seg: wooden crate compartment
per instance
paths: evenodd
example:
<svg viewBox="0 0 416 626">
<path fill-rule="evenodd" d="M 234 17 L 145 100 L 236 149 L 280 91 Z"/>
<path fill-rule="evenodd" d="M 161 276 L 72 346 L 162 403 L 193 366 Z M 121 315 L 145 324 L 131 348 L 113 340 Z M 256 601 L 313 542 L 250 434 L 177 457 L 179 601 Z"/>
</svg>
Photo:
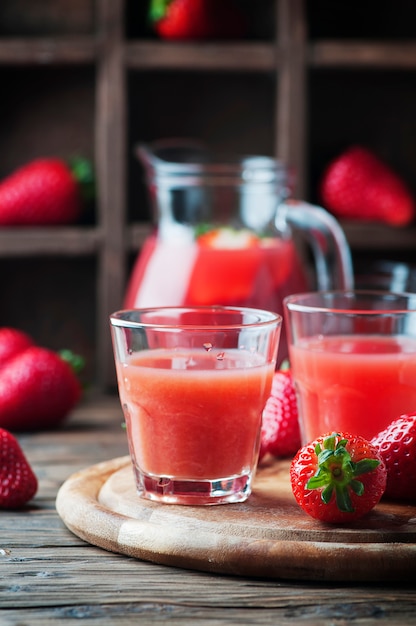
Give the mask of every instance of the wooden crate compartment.
<svg viewBox="0 0 416 626">
<path fill-rule="evenodd" d="M 317 182 L 328 159 L 349 143 L 362 142 L 380 151 L 416 190 L 414 172 L 416 168 L 414 107 L 415 103 L 416 39 L 413 28 L 416 8 L 411 0 L 397 0 L 392 11 L 388 3 L 379 3 L 377 9 L 357 0 L 313 0 L 237 0 L 249 14 L 250 31 L 242 41 L 162 42 L 150 30 L 146 21 L 148 0 L 46 0 L 40 5 L 29 0 L 4 0 L 0 7 L 0 76 L 4 88 L 0 108 L 0 177 L 5 176 L 12 168 L 44 153 L 64 155 L 78 151 L 93 159 L 97 176 L 97 198 L 95 210 L 75 225 L 54 229 L 0 229 L 0 257 L 5 305 L 0 316 L 0 323 L 24 326 L 38 334 L 40 341 L 72 344 L 87 352 L 90 382 L 102 390 L 114 387 L 115 379 L 107 315 L 121 306 L 129 271 L 152 224 L 141 169 L 133 153 L 137 142 L 177 135 L 198 137 L 229 152 L 274 154 L 297 171 L 297 197 L 317 201 Z M 416 252 L 416 228 L 396 230 L 380 225 L 345 222 L 344 227 L 355 256 L 396 257 L 412 261 Z M 27 314 L 28 291 L 35 311 L 33 318 Z"/>
<path fill-rule="evenodd" d="M 414 104 L 416 100 L 416 85 L 414 73 L 410 71 L 400 71 L 371 69 L 357 70 L 332 68 L 328 69 L 311 70 L 309 74 L 309 133 L 308 142 L 309 148 L 310 196 L 313 201 L 318 201 L 317 191 L 319 180 L 327 163 L 349 145 L 356 144 L 364 145 L 376 152 L 400 174 L 416 195 L 416 148 L 413 142 L 408 141 L 409 136 L 416 136 L 416 119 L 414 113 Z"/>
<path fill-rule="evenodd" d="M 338 0 L 334 2 L 330 0 L 315 0 L 306 4 L 307 19 L 309 34 L 312 39 L 327 38 L 343 40 L 348 39 L 364 39 L 368 40 L 389 39 L 413 39 L 415 34 L 414 27 L 414 21 L 416 17 L 416 6 L 412 0 L 396 0 L 394 6 L 388 1 L 377 2 L 377 6 L 357 0 Z"/>
<path fill-rule="evenodd" d="M 30 334 L 37 344 L 55 350 L 68 349 L 85 357 L 85 369 L 82 375 L 84 381 L 90 383 L 94 378 L 97 366 L 96 357 L 97 326 L 95 322 L 97 314 L 96 289 L 97 279 L 97 265 L 95 257 L 52 257 L 43 255 L 38 257 L 6 258 L 0 259 L 0 287 L 2 295 L 2 305 L 0 309 L 0 326 L 14 326 Z"/>
<path fill-rule="evenodd" d="M 234 151 L 241 154 L 260 153 L 270 155 L 274 154 L 274 102 L 276 87 L 274 77 L 268 74 L 216 73 L 206 73 L 184 72 L 179 74 L 170 72 L 142 73 L 133 70 L 129 75 L 129 131 L 128 144 L 129 166 L 129 221 L 145 221 L 151 218 L 144 183 L 144 174 L 136 155 L 136 147 L 139 143 L 169 138 L 188 138 L 202 140 L 208 147 L 221 151 Z"/>
<path fill-rule="evenodd" d="M 258 0 L 254 3 L 250 0 L 234 0 L 237 6 L 245 16 L 247 20 L 247 30 L 246 39 L 251 40 L 274 40 L 275 10 L 275 0 Z M 135 0 L 128 0 L 126 4 L 125 21 L 125 34 L 128 39 L 138 39 L 143 38 L 156 40 L 156 36 L 150 25 L 148 17 L 150 0 L 141 0 L 138 2 Z"/>
<path fill-rule="evenodd" d="M 42 2 L 33 2 L 33 0 L 3 0 L 0 4 L 0 36 L 30 37 L 39 36 L 78 34 L 92 34 L 95 28 L 94 0 L 42 0 Z"/>
</svg>

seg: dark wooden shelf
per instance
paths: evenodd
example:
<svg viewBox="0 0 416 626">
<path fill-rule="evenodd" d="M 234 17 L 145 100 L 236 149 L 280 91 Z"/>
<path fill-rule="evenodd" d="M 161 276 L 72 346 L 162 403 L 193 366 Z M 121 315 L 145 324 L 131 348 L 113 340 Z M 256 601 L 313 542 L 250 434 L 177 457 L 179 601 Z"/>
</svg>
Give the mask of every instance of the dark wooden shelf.
<svg viewBox="0 0 416 626">
<path fill-rule="evenodd" d="M 155 41 L 139 40 L 122 44 L 124 62 L 127 68 L 139 70 L 151 70 L 170 69 L 174 71 L 188 70 L 201 71 L 220 71 L 271 72 L 279 68 L 282 52 L 278 44 L 258 42 L 215 42 L 195 44 L 191 43 L 174 43 Z M 305 63 L 312 68 L 339 67 L 395 69 L 416 69 L 416 45 L 415 41 L 401 42 L 392 42 L 319 40 L 305 44 L 306 56 Z M 100 57 L 100 40 L 91 36 L 73 36 L 67 37 L 22 38 L 0 38 L 0 64 L 9 65 L 33 65 L 92 64 Z"/>
<path fill-rule="evenodd" d="M 141 70 L 152 70 L 169 69 L 175 71 L 189 70 L 198 71 L 217 71 L 270 72 L 275 70 L 279 63 L 279 53 L 277 47 L 271 44 L 254 42 L 250 43 L 216 43 L 190 44 L 139 41 L 127 44 L 125 50 L 125 63 L 130 69 Z"/>
<path fill-rule="evenodd" d="M 99 228 L 87 227 L 33 228 L 20 228 L 16 227 L 0 229 L 0 258 L 7 257 L 41 256 L 75 256 L 94 255 L 99 251 L 102 240 L 102 235 Z"/>
<path fill-rule="evenodd" d="M 340 221 L 346 236 L 353 250 L 360 251 L 381 251 L 392 252 L 398 250 L 402 252 L 406 250 L 412 252 L 415 250 L 416 242 L 416 226 L 401 228 L 390 227 L 376 222 L 363 222 L 359 221 L 355 222 L 350 222 Z"/>
<path fill-rule="evenodd" d="M 416 45 L 414 41 L 400 42 L 346 41 L 318 41 L 309 45 L 307 62 L 311 67 L 318 68 L 334 67 L 339 68 L 347 67 L 352 68 L 389 69 L 404 70 L 416 70 Z"/>
<path fill-rule="evenodd" d="M 97 254 L 103 242 L 102 232 L 99 228 L 91 227 L 62 227 L 58 228 L 9 228 L 0 230 L 0 258 L 6 258 L 34 256 L 85 256 Z M 348 221 L 341 221 L 341 225 L 352 249 L 359 250 L 414 251 L 416 243 L 416 226 L 401 228 L 395 228 L 374 222 Z M 127 227 L 123 246 L 124 254 L 139 252 L 147 236 L 152 232 L 152 227 L 149 222 L 133 224 Z"/>
<path fill-rule="evenodd" d="M 215 80 L 237 103 L 226 112 L 224 126 L 230 146 L 239 142 L 242 127 L 252 137 L 262 136 L 248 145 L 268 146 L 270 151 L 297 171 L 296 197 L 310 199 L 311 177 L 322 163 L 339 142 L 355 141 L 361 124 L 357 114 L 344 132 L 346 118 L 336 112 L 327 126 L 328 107 L 316 123 L 327 96 L 310 88 L 317 76 L 320 88 L 327 74 L 333 78 L 336 69 L 348 70 L 350 91 L 354 91 L 352 72 L 388 70 L 403 76 L 401 103 L 411 102 L 416 92 L 405 80 L 416 67 L 416 39 L 385 39 L 330 37 L 326 26 L 324 38 L 309 34 L 308 13 L 313 10 L 305 0 L 265 0 L 273 16 L 267 37 L 243 41 L 169 42 L 147 36 L 143 25 L 126 24 L 128 16 L 138 10 L 131 0 L 96 0 L 90 4 L 78 0 L 76 16 L 67 26 L 63 6 L 74 8 L 71 0 L 61 0 L 44 34 L 38 32 L 41 22 L 37 18 L 35 32 L 18 35 L 13 0 L 8 0 L 11 9 L 5 12 L 14 23 L 10 33 L 3 30 L 0 36 L 0 72 L 5 75 L 1 112 L 6 121 L 11 111 L 18 110 L 12 127 L 5 121 L 2 136 L 7 142 L 0 165 L 3 169 L 43 150 L 44 143 L 54 151 L 61 143 L 86 145 L 94 159 L 97 178 L 97 204 L 93 224 L 63 228 L 0 229 L 0 259 L 8 272 L 14 259 L 19 273 L 20 260 L 41 262 L 47 256 L 41 279 L 46 281 L 53 257 L 59 266 L 68 261 L 78 267 L 78 258 L 87 264 L 86 278 L 95 271 L 94 287 L 82 286 L 91 299 L 85 305 L 88 319 L 82 332 L 89 338 L 95 332 L 93 351 L 98 389 L 114 387 L 114 370 L 107 315 L 121 305 L 131 257 L 139 252 L 152 225 L 132 216 L 136 201 L 132 189 L 143 183 L 137 180 L 132 147 L 140 140 L 156 139 L 161 127 L 198 133 L 212 114 L 214 121 L 222 114 L 223 100 L 204 103 L 206 95 L 216 94 Z M 399 230 L 374 223 L 342 222 L 345 233 L 354 252 L 415 254 L 416 246 L 416 226 Z M 398 137 L 395 149 L 401 156 L 412 178 L 413 108 L 408 105 L 404 116 L 388 111 L 391 137 Z M 167 118 L 173 126 L 164 125 L 166 113 L 172 102 L 158 83 L 165 81 L 184 94 Z M 193 92 L 194 77 L 202 75 L 206 86 L 205 96 Z M 197 112 L 195 125 L 177 123 L 180 116 L 192 118 L 189 111 Z M 381 120 L 368 136 L 377 140 L 385 129 Z M 257 111 L 251 104 L 258 86 L 263 100 Z M 52 25 L 61 19 L 61 26 L 55 34 Z M 49 129 L 55 112 L 59 120 Z M 30 21 L 37 13 L 21 16 Z M 47 98 L 48 80 L 53 97 Z M 18 293 L 19 286 L 8 298 L 12 300 Z M 136 36 L 125 31 L 138 28 Z M 235 116 L 239 116 L 237 125 L 232 127 Z M 367 88 L 363 78 L 359 88 Z M 80 26 L 81 35 L 72 33 Z M 345 3 L 344 10 L 355 10 Z M 135 101 L 131 104 L 133 84 Z M 188 104 L 186 92 L 193 97 Z M 340 128 L 340 137 L 333 131 Z"/>
<path fill-rule="evenodd" d="M 27 66 L 36 65 L 90 64 L 94 63 L 97 57 L 97 43 L 94 38 L 87 36 L 79 36 L 75 37 L 16 38 L 0 38 L 0 64 L 11 65 L 23 65 Z"/>
</svg>

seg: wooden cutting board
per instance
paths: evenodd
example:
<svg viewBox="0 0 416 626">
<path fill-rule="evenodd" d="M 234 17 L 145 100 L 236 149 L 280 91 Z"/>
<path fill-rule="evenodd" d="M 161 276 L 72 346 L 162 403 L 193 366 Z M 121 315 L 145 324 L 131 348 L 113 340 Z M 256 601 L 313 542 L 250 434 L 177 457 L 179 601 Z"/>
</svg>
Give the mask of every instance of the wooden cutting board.
<svg viewBox="0 0 416 626">
<path fill-rule="evenodd" d="M 130 459 L 122 457 L 85 469 L 69 477 L 59 491 L 56 504 L 61 519 L 73 533 L 87 542 L 107 550 L 162 564 L 218 573 L 255 577 L 323 581 L 416 581 L 416 506 L 385 502 L 381 503 L 365 518 L 345 527 L 323 525 L 306 515 L 297 505 L 291 492 L 288 461 L 273 462 L 259 469 L 254 484 L 253 493 L 245 503 L 203 507 L 192 507 L 155 503 L 140 498 L 136 493 Z"/>
</svg>

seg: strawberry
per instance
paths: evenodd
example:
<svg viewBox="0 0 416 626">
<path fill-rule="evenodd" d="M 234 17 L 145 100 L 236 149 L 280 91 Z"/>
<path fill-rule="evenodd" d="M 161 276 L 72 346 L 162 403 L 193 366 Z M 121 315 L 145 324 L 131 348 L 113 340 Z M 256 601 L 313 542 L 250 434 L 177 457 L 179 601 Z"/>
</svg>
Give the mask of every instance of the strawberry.
<svg viewBox="0 0 416 626">
<path fill-rule="evenodd" d="M 0 368 L 13 356 L 18 353 L 35 344 L 34 343 L 30 336 L 23 332 L 17 329 L 9 327 L 2 327 L 0 330 Z"/>
<path fill-rule="evenodd" d="M 175 40 L 197 40 L 215 38 L 236 38 L 241 37 L 245 34 L 246 26 L 244 17 L 233 0 L 152 0 L 149 9 L 149 17 L 155 31 L 161 38 Z"/>
<path fill-rule="evenodd" d="M 371 443 L 378 449 L 382 457 L 387 468 L 387 484 L 385 492 L 385 496 L 390 498 L 416 502 L 416 413 L 403 415 L 396 419 L 385 429 L 372 439 Z"/>
<path fill-rule="evenodd" d="M 332 161 L 323 174 L 320 184 L 320 194 L 323 205 L 337 217 L 365 220 L 374 220 L 386 223 L 393 226 L 403 226 L 408 224 L 414 219 L 416 211 L 414 199 L 410 191 L 404 181 L 373 153 L 369 150 L 360 146 L 352 146 Z"/>
<path fill-rule="evenodd" d="M 286 457 L 293 456 L 301 446 L 300 432 L 298 420 L 298 412 L 295 389 L 291 371 L 281 369 L 274 374 L 271 393 L 264 410 L 262 419 L 261 438 L 259 461 L 268 453 L 276 457 Z"/>
<path fill-rule="evenodd" d="M 379 501 L 385 490 L 387 477 L 387 470 L 383 460 L 376 447 L 362 437 L 343 433 L 331 433 L 320 437 L 300 449 L 292 461 L 290 469 L 290 478 L 294 497 L 303 510 L 314 518 L 327 523 L 343 523 L 352 521 L 368 513 Z"/>
<path fill-rule="evenodd" d="M 37 479 L 24 454 L 17 440 L 11 433 L 4 429 L 0 429 L 0 508 L 5 509 L 16 509 L 21 507 L 33 497 L 37 491 L 38 485 Z"/>
<path fill-rule="evenodd" d="M 57 158 L 41 158 L 32 161 L 14 171 L 0 183 L 0 226 L 56 225 L 72 223 L 80 216 L 83 199 L 83 191 L 91 182 L 91 169 L 86 161 L 76 161 L 73 170 L 62 160 Z"/>
<path fill-rule="evenodd" d="M 247 229 L 234 229 L 230 227 L 223 227 L 219 228 L 213 228 L 200 233 L 196 233 L 197 242 L 200 246 L 219 249 L 230 249 L 251 248 L 259 245 L 261 241 L 259 237 L 251 231 Z"/>
<path fill-rule="evenodd" d="M 10 358 L 1 370 L 0 383 L 0 427 L 13 431 L 31 431 L 54 427 L 60 423 L 77 403 L 81 395 L 81 386 L 76 375 L 68 361 L 55 352 L 42 347 L 32 346 Z"/>
</svg>

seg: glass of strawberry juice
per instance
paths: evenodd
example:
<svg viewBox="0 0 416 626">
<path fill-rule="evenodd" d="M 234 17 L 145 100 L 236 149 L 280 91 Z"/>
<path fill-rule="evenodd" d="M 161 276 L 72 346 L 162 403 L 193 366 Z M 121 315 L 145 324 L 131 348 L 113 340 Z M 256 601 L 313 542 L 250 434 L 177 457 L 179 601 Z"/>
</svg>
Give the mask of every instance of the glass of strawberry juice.
<svg viewBox="0 0 416 626">
<path fill-rule="evenodd" d="M 363 290 L 363 291 L 320 292 L 292 295 L 284 300 L 286 325 L 289 339 L 289 355 L 297 392 L 300 424 L 303 441 L 308 442 L 329 431 L 343 431 L 370 439 L 403 413 L 416 411 L 416 295 Z"/>
<path fill-rule="evenodd" d="M 166 307 L 126 310 L 111 314 L 110 320 L 120 399 L 126 421 L 128 441 L 138 493 L 142 497 L 165 503 L 201 505 L 244 501 L 249 495 L 258 457 L 262 411 L 269 395 L 276 362 L 282 319 L 279 315 L 262 310 L 236 307 L 203 306 L 199 307 Z"/>
</svg>

